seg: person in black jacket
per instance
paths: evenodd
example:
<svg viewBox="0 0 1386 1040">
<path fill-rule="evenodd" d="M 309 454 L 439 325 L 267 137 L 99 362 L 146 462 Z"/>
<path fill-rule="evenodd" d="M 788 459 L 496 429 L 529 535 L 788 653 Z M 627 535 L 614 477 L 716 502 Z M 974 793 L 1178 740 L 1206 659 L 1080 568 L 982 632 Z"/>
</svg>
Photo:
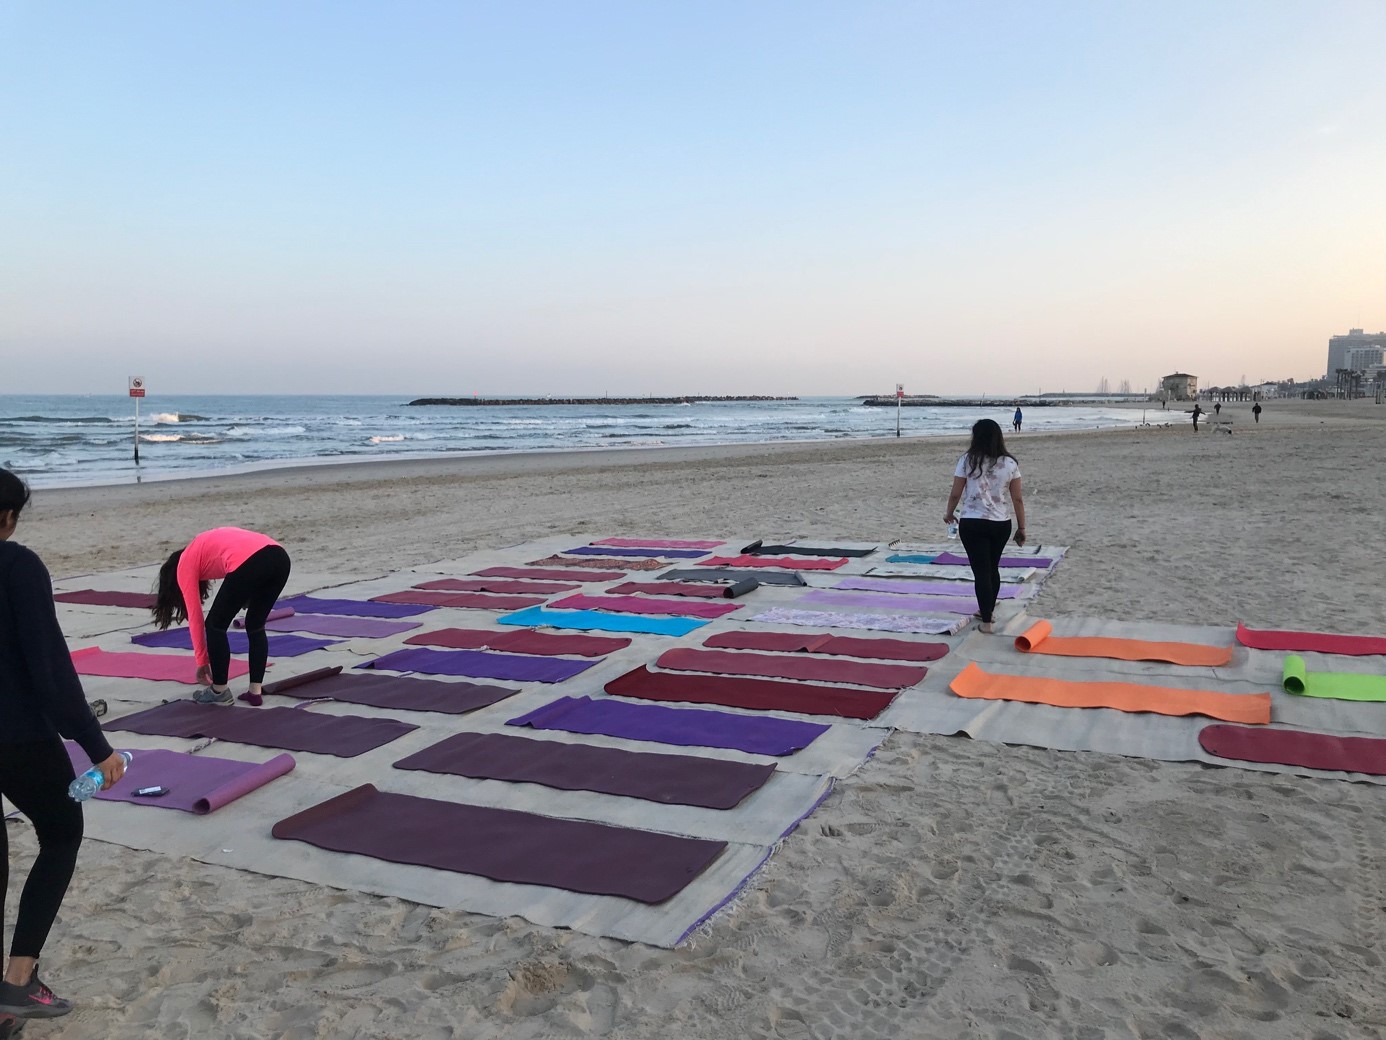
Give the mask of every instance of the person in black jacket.
<svg viewBox="0 0 1386 1040">
<path fill-rule="evenodd" d="M 37 962 L 72 877 L 83 833 L 82 807 L 66 793 L 75 773 L 61 737 L 74 740 L 104 775 L 104 790 L 123 776 L 125 761 L 112 750 L 86 700 L 57 619 L 49 574 L 39 557 L 27 547 L 10 541 L 30 494 L 25 484 L 9 470 L 0 469 L 0 792 L 31 821 L 40 847 L 19 900 L 8 965 L 0 982 L 0 1036 L 4 1036 L 4 1017 L 47 1018 L 67 1014 L 73 1007 L 38 979 Z M 7 835 L 0 826 L 0 930 L 9 870 Z"/>
</svg>

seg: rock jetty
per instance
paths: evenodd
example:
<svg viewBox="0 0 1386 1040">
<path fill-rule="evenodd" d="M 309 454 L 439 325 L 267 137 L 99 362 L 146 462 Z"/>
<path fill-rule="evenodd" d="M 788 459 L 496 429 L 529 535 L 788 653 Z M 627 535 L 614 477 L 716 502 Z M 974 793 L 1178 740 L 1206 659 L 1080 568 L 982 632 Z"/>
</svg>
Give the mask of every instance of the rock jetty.
<svg viewBox="0 0 1386 1040">
<path fill-rule="evenodd" d="M 719 396 L 692 395 L 675 397 L 612 397 L 572 398 L 558 397 L 524 398 L 474 397 L 462 398 L 422 398 L 408 402 L 409 406 L 518 406 L 541 405 L 597 406 L 612 405 L 674 405 L 715 402 L 796 401 L 798 397 L 788 396 L 744 395 L 723 395 Z"/>
<path fill-rule="evenodd" d="M 900 399 L 900 405 L 904 407 L 1013 407 L 1018 400 L 1025 408 L 1050 406 L 1055 403 L 1044 399 L 994 397 L 990 399 L 971 399 L 949 398 L 926 395 L 908 395 Z M 882 395 L 860 397 L 862 407 L 896 407 L 897 399 L 894 395 Z"/>
</svg>

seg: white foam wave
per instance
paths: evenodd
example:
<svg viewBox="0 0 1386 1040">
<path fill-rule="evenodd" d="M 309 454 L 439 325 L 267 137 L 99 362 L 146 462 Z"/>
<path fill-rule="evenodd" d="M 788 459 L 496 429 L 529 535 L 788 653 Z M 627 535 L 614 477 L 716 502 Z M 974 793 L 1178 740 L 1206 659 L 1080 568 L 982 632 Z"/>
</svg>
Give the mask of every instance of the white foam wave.
<svg viewBox="0 0 1386 1040">
<path fill-rule="evenodd" d="M 369 443 L 375 444 L 401 442 L 405 440 L 404 434 L 397 434 L 395 435 L 376 435 L 369 438 Z"/>
</svg>

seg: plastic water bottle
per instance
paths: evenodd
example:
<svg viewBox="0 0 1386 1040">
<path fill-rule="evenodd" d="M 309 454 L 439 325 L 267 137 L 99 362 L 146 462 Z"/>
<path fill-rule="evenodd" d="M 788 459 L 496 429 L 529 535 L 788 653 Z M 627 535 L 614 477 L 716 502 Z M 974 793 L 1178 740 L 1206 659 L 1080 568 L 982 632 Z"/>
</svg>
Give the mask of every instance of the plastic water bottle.
<svg viewBox="0 0 1386 1040">
<path fill-rule="evenodd" d="M 75 778 L 71 783 L 68 790 L 69 797 L 77 802 L 84 802 L 94 796 L 102 787 L 105 781 L 102 771 L 98 767 L 94 766 Z M 131 763 L 133 756 L 130 751 L 121 751 L 120 756 L 125 760 L 127 767 Z"/>
<path fill-rule="evenodd" d="M 958 522 L 955 520 L 947 524 L 947 537 L 950 539 L 957 539 L 959 527 L 958 526 Z"/>
</svg>

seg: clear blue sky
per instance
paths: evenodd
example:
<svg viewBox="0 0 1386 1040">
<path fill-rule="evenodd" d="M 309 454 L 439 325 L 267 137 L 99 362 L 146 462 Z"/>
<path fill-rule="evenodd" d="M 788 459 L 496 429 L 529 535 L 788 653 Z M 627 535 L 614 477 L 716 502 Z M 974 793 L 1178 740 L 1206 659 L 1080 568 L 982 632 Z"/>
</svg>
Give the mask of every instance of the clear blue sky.
<svg viewBox="0 0 1386 1040">
<path fill-rule="evenodd" d="M 1094 390 L 1102 377 L 1139 388 L 1178 368 L 1213 382 L 1323 374 L 1328 336 L 1352 326 L 1386 327 L 1386 4 L 1379 2 L 812 3 L 94 2 L 11 0 L 0 6 L 0 392 L 121 392 L 127 374 L 142 373 L 156 392 L 753 392 L 819 394 L 893 388 L 940 393 Z"/>
</svg>

